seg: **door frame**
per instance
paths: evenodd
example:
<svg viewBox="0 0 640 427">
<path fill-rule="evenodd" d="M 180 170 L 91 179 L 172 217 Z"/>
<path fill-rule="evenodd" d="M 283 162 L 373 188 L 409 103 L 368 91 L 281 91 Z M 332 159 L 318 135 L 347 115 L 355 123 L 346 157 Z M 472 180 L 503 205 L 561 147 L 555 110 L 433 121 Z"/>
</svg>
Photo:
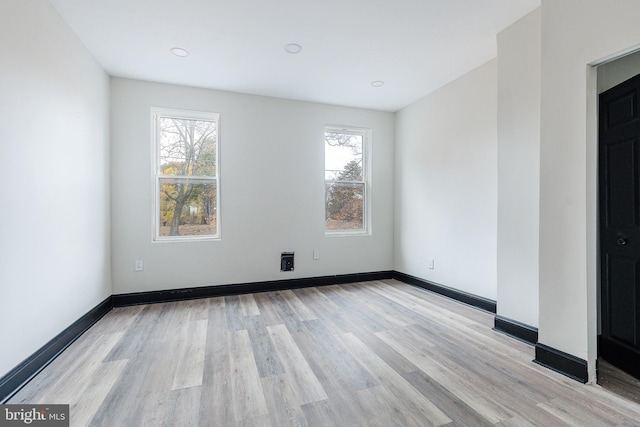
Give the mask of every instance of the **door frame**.
<svg viewBox="0 0 640 427">
<path fill-rule="evenodd" d="M 598 66 L 610 61 L 604 61 L 586 65 L 587 96 L 586 163 L 586 239 L 587 243 L 586 264 L 588 322 L 587 326 L 588 338 L 587 344 L 588 364 L 588 375 L 593 381 L 597 380 L 598 337 L 601 329 L 600 302 L 600 252 L 599 229 L 599 218 L 598 175 L 599 171 L 598 162 L 599 127 L 598 122 Z M 621 54 L 615 58 L 625 56 Z"/>
<path fill-rule="evenodd" d="M 597 359 L 599 355 L 598 338 L 601 332 L 602 321 L 601 316 L 601 271 L 599 225 L 599 158 L 598 154 L 599 146 L 599 106 L 598 77 L 599 67 L 608 63 L 613 62 L 634 53 L 640 52 L 638 46 L 633 47 L 587 64 L 587 111 L 586 148 L 587 175 L 586 214 L 587 268 L 588 336 L 588 363 L 589 377 L 597 381 Z M 636 73 L 640 74 L 640 67 Z"/>
</svg>

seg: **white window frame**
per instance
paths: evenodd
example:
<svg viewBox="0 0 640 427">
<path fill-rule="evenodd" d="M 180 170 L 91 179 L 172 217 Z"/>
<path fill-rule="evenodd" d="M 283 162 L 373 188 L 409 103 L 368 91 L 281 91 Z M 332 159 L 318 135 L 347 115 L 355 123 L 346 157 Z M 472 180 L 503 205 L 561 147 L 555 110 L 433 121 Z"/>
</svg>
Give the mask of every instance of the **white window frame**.
<svg viewBox="0 0 640 427">
<path fill-rule="evenodd" d="M 221 197 L 220 172 L 221 161 L 220 150 L 220 113 L 156 107 L 151 107 L 152 165 L 152 185 L 153 191 L 152 214 L 152 242 L 156 243 L 167 242 L 187 242 L 221 240 L 221 220 L 220 201 Z M 215 142 L 216 162 L 216 176 L 189 176 L 190 179 L 215 182 L 216 186 L 216 234 L 208 235 L 164 236 L 160 236 L 160 184 L 161 178 L 188 178 L 183 176 L 165 175 L 160 175 L 160 151 L 159 146 L 160 124 L 158 120 L 163 117 L 193 120 L 214 121 L 216 125 L 216 138 Z"/>
<path fill-rule="evenodd" d="M 325 213 L 324 217 L 326 218 L 326 187 L 327 183 L 352 183 L 364 185 L 363 196 L 363 229 L 327 230 L 325 221 L 325 236 L 330 237 L 365 236 L 371 235 L 371 211 L 371 162 L 372 130 L 367 128 L 339 125 L 325 125 L 323 135 L 323 146 L 326 144 L 324 136 L 326 132 L 331 132 L 358 135 L 362 136 L 363 141 L 362 150 L 362 181 L 340 181 L 324 179 L 324 191 L 323 195 L 325 201 L 324 205 Z M 325 164 L 325 158 L 323 158 L 323 164 Z M 326 173 L 323 167 L 323 175 Z"/>
</svg>

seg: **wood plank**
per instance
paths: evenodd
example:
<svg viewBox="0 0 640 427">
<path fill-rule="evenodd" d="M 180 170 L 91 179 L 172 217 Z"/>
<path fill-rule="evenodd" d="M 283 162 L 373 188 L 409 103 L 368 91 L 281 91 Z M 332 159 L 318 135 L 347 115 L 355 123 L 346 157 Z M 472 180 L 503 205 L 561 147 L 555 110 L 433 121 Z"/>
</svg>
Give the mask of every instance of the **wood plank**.
<svg viewBox="0 0 640 427">
<path fill-rule="evenodd" d="M 416 371 L 402 375 L 406 380 L 423 395 L 429 399 L 432 403 L 446 414 L 456 425 L 471 426 L 490 426 L 494 424 L 489 421 L 459 398 L 425 373 L 421 371 Z"/>
<path fill-rule="evenodd" d="M 458 313 L 441 307 L 435 303 L 436 299 L 432 298 L 427 299 L 399 289 L 395 287 L 382 282 L 374 282 L 372 289 L 380 293 L 387 298 L 398 303 L 411 310 L 427 318 L 433 319 L 436 314 L 440 320 L 448 324 L 456 323 L 461 326 L 468 326 L 476 324 L 476 322 Z"/>
<path fill-rule="evenodd" d="M 211 308 L 211 303 L 209 299 L 201 298 L 197 299 L 186 301 L 185 300 L 186 304 L 184 308 L 188 311 L 190 321 L 207 320 L 208 318 L 209 309 Z"/>
<path fill-rule="evenodd" d="M 134 320 L 126 330 L 124 336 L 108 355 L 105 357 L 105 361 L 126 360 L 136 356 L 144 351 L 150 341 L 153 340 L 161 329 L 161 325 L 165 323 L 162 318 L 170 315 L 173 306 L 166 304 L 153 304 L 144 307 L 134 318 Z"/>
<path fill-rule="evenodd" d="M 295 426 L 304 427 L 308 425 L 304 412 L 301 407 L 298 396 L 294 389 L 291 379 L 287 373 L 275 376 L 265 377 L 261 379 L 263 389 L 269 411 L 271 423 L 275 426 Z"/>
<path fill-rule="evenodd" d="M 355 359 L 335 336 L 330 333 L 320 320 L 308 320 L 303 323 L 320 347 L 322 352 L 327 355 L 329 359 L 336 368 L 336 374 L 342 378 L 353 391 L 376 386 L 378 383 L 360 363 Z"/>
<path fill-rule="evenodd" d="M 373 353 L 352 333 L 347 333 L 339 337 L 353 355 L 364 364 L 371 373 L 397 400 L 397 405 L 403 406 L 404 414 L 407 418 L 407 422 L 414 423 L 418 426 L 423 425 L 438 426 L 446 424 L 453 421 L 428 399 L 421 394 L 412 386 L 397 372 L 390 367 Z"/>
<path fill-rule="evenodd" d="M 353 303 L 345 297 L 349 294 L 347 293 L 342 293 L 338 286 L 328 286 L 320 288 L 320 291 L 343 310 L 337 314 L 347 318 L 346 325 L 356 322 L 362 325 L 366 325 L 373 332 L 387 330 L 388 326 L 382 323 L 380 316 L 373 316 L 369 314 L 371 311 L 366 309 L 362 311 L 358 305 Z"/>
<path fill-rule="evenodd" d="M 518 417 L 512 417 L 514 418 L 507 419 L 495 424 L 495 426 L 500 427 L 538 427 L 533 424 L 529 423 L 529 422 Z M 567 426 L 567 424 L 562 422 L 559 419 L 558 422 L 557 427 Z"/>
<path fill-rule="evenodd" d="M 338 417 L 327 400 L 323 401 L 314 402 L 302 405 L 302 409 L 308 422 L 309 427 L 318 427 L 337 426 L 341 425 L 338 421 Z"/>
<path fill-rule="evenodd" d="M 164 314 L 159 317 L 152 316 L 154 335 L 145 341 L 146 346 L 141 348 L 136 344 L 130 343 L 131 347 L 140 349 L 138 353 L 132 355 L 122 373 L 97 411 L 92 421 L 92 425 L 160 425 L 168 407 L 171 385 L 176 367 L 175 363 L 180 350 L 179 344 L 181 339 L 174 335 L 174 325 L 179 325 L 188 317 L 188 313 L 180 308 L 185 306 L 178 303 L 159 304 L 158 312 Z M 134 336 L 125 337 L 129 339 L 140 336 Z"/>
<path fill-rule="evenodd" d="M 137 305 L 139 306 L 121 307 L 117 307 L 113 309 L 108 313 L 85 333 L 83 337 L 87 336 L 107 334 L 117 332 L 123 332 L 128 330 L 139 314 L 145 309 L 145 305 Z"/>
<path fill-rule="evenodd" d="M 164 427 L 172 427 L 176 426 L 187 427 L 197 427 L 199 424 L 201 393 L 202 388 L 198 386 L 194 387 L 182 388 L 171 391 L 168 403 L 168 407 L 162 425 Z"/>
<path fill-rule="evenodd" d="M 300 350 L 291 336 L 285 325 L 267 326 L 267 328 L 277 353 L 285 369 L 285 372 L 289 374 L 293 381 L 295 390 L 299 397 L 301 404 L 309 403 L 327 399 L 328 397 Z"/>
<path fill-rule="evenodd" d="M 536 414 L 540 412 L 534 409 L 536 404 L 550 399 L 551 395 L 545 392 L 544 384 L 537 384 L 541 387 L 535 387 L 530 380 L 530 372 L 526 370 L 520 370 L 517 364 L 509 364 L 508 369 L 498 366 L 502 359 L 492 359 L 492 355 L 481 347 L 469 346 L 461 347 L 456 339 L 447 331 L 434 332 L 419 325 L 411 325 L 403 331 L 407 334 L 402 338 L 411 343 L 427 341 L 441 343 L 438 347 L 420 347 L 426 355 L 445 368 L 469 379 L 468 383 L 477 387 L 484 387 L 496 391 L 491 394 L 493 401 L 506 403 L 511 407 L 518 408 L 515 412 L 529 419 L 539 422 L 544 420 L 536 420 Z M 484 377 L 483 381 L 478 380 Z"/>
<path fill-rule="evenodd" d="M 371 388 L 359 390 L 358 393 L 369 417 L 366 424 L 381 425 L 387 427 L 405 427 L 410 426 L 421 427 L 429 424 L 425 421 L 421 421 L 415 418 L 408 409 L 406 403 L 401 402 L 385 387 L 381 385 Z"/>
<path fill-rule="evenodd" d="M 245 324 L 250 338 L 252 349 L 256 363 L 259 375 L 261 378 L 270 376 L 283 374 L 285 371 L 274 347 L 268 332 L 267 327 L 261 316 L 253 316 L 245 318 Z"/>
<path fill-rule="evenodd" d="M 290 333 L 295 333 L 303 331 L 304 327 L 301 320 L 288 304 L 279 292 L 271 292 L 267 294 L 271 304 Z"/>
<path fill-rule="evenodd" d="M 599 407 L 599 405 L 585 405 L 583 401 L 564 397 L 558 397 L 539 404 L 538 407 L 551 414 L 556 418 L 561 420 L 567 424 L 581 426 L 587 425 L 595 427 L 617 425 L 621 424 L 626 420 L 624 416 L 614 411 L 609 411 L 607 407 Z"/>
<path fill-rule="evenodd" d="M 281 291 L 281 295 L 286 302 L 291 308 L 293 312 L 299 320 L 303 321 L 308 320 L 314 320 L 318 318 L 311 308 L 304 303 L 300 299 L 292 290 L 284 290 L 286 291 Z"/>
<path fill-rule="evenodd" d="M 225 305 L 220 305 L 209 310 L 205 355 L 203 371 L 203 384 L 201 388 L 201 395 L 199 419 L 211 425 L 227 426 L 235 424 L 231 398 L 232 394 L 230 382 L 231 372 Z"/>
<path fill-rule="evenodd" d="M 98 334 L 83 335 L 66 350 L 64 358 L 60 357 L 54 360 L 43 372 L 39 374 L 28 385 L 13 396 L 12 401 L 19 403 L 35 403 L 46 402 L 51 399 L 48 403 L 60 402 L 65 404 L 70 402 L 57 399 L 69 399 L 83 390 L 77 384 L 84 384 L 86 378 L 91 378 L 100 367 L 100 363 L 122 337 L 125 333 L 121 331 Z"/>
<path fill-rule="evenodd" d="M 241 308 L 241 312 L 243 316 L 255 316 L 260 315 L 260 311 L 258 307 L 254 298 L 254 294 L 246 294 L 238 296 Z"/>
<path fill-rule="evenodd" d="M 374 354 L 380 358 L 397 372 L 401 374 L 415 371 L 419 369 L 401 354 L 383 341 L 374 334 L 364 330 L 361 328 L 352 328 L 352 333 L 358 337 Z"/>
<path fill-rule="evenodd" d="M 262 415 L 243 420 L 237 424 L 240 427 L 280 427 L 278 426 L 273 426 L 270 419 L 268 415 Z"/>
<path fill-rule="evenodd" d="M 262 388 L 251 346 L 250 339 L 246 330 L 229 333 L 229 346 L 231 381 L 231 394 L 233 405 L 234 420 L 238 421 L 250 419 L 264 415 L 268 415 L 268 410 Z"/>
<path fill-rule="evenodd" d="M 462 401 L 492 423 L 496 423 L 514 416 L 514 414 L 504 408 L 500 405 L 493 402 L 485 395 L 486 391 L 483 387 L 479 389 L 469 385 L 465 379 L 458 376 L 456 372 L 453 372 L 445 368 L 427 356 L 419 349 L 406 342 L 398 340 L 387 332 L 382 332 L 377 334 L 377 336 L 417 366 L 430 377 L 435 379 L 439 383 L 448 390 L 454 394 Z"/>
<path fill-rule="evenodd" d="M 93 342 L 92 349 L 93 353 L 85 351 L 75 351 L 76 356 L 73 360 L 74 363 L 67 364 L 67 369 L 61 377 L 57 380 L 58 385 L 54 384 L 50 388 L 48 393 L 42 393 L 39 397 L 40 403 L 52 403 L 73 404 L 81 400 L 88 387 L 83 379 L 98 376 L 98 371 L 104 371 L 110 374 L 119 373 L 124 366 L 126 366 L 126 361 L 121 361 L 124 363 L 110 364 L 101 362 L 123 335 L 123 332 L 111 333 L 100 336 L 95 335 L 88 338 L 88 343 Z M 112 384 L 114 383 L 108 379 L 106 380 Z"/>
<path fill-rule="evenodd" d="M 348 290 L 352 295 L 353 302 L 358 305 L 363 309 L 373 312 L 382 317 L 388 328 L 401 327 L 420 322 L 426 320 L 423 316 L 419 316 L 418 314 L 370 289 L 367 283 L 360 283 L 348 288 Z"/>
<path fill-rule="evenodd" d="M 221 296 L 219 297 L 208 298 L 206 299 L 209 303 L 209 309 L 216 308 L 225 307 L 226 303 L 225 302 L 225 297 Z"/>
<path fill-rule="evenodd" d="M 182 388 L 188 388 L 202 385 L 203 381 L 205 351 L 208 319 L 191 321 L 187 323 L 177 336 L 179 341 L 175 344 L 179 347 L 178 357 L 171 390 L 176 390 Z"/>
<path fill-rule="evenodd" d="M 478 308 L 457 301 L 453 299 L 437 293 L 415 286 L 406 284 L 397 280 L 393 279 L 392 280 L 378 281 L 375 283 L 385 286 L 393 287 L 400 292 L 410 294 L 420 299 L 428 301 L 432 304 L 453 312 L 462 313 L 468 319 L 489 329 L 493 328 L 493 314 Z"/>
<path fill-rule="evenodd" d="M 242 311 L 242 306 L 240 302 L 240 297 L 237 295 L 234 295 L 225 297 L 225 308 L 227 324 L 228 331 L 240 331 L 246 329 L 244 323 Z"/>
<path fill-rule="evenodd" d="M 319 316 L 323 313 L 328 316 L 334 315 L 343 311 L 343 310 L 330 299 L 326 297 L 323 293 L 319 291 L 319 288 L 302 288 L 292 290 L 300 299 L 304 303 L 314 312 Z"/>
<path fill-rule="evenodd" d="M 164 367 L 164 363 L 155 363 L 151 364 L 138 359 L 127 364 L 92 418 L 91 425 L 100 426 L 127 425 L 144 425 L 156 419 L 162 420 L 168 399 L 168 385 L 164 386 L 153 381 L 146 381 L 153 376 L 162 382 L 161 369 L 159 365 Z M 163 392 L 157 391 L 161 389 L 167 390 Z"/>
<path fill-rule="evenodd" d="M 359 400 L 358 395 L 351 385 L 341 375 L 332 358 L 309 333 L 297 333 L 292 336 L 328 396 L 327 400 L 323 401 L 325 405 L 329 406 L 332 410 L 328 412 L 322 412 L 324 416 L 332 413 L 333 425 L 359 425 L 367 421 L 368 417 L 362 404 Z M 320 410 L 324 405 L 317 408 L 312 405 L 313 411 Z M 307 416 L 308 421 L 312 424 L 312 420 Z"/>
<path fill-rule="evenodd" d="M 167 377 L 163 377 L 159 365 L 164 367 L 164 363 L 152 363 L 144 362 L 140 359 L 136 361 L 130 361 L 123 370 L 98 409 L 91 422 L 91 426 L 136 425 L 144 425 L 156 421 L 156 426 L 161 423 L 168 401 L 169 391 L 169 385 L 163 386 L 155 381 L 146 381 L 153 376 L 161 381 Z M 166 391 L 157 391 L 162 389 Z"/>
<path fill-rule="evenodd" d="M 60 403 L 66 403 L 70 404 L 70 417 L 73 421 L 73 425 L 88 425 L 95 415 L 102 402 L 103 402 L 115 383 L 121 375 L 126 366 L 127 361 L 117 361 L 113 362 L 102 363 L 96 371 L 92 373 L 92 381 L 86 383 L 86 387 L 82 387 L 84 391 L 73 401 L 66 401 L 60 400 Z M 53 403 L 55 400 L 47 399 L 48 403 Z"/>
<path fill-rule="evenodd" d="M 571 396 L 576 399 L 582 400 L 586 404 L 597 406 L 604 406 L 622 415 L 628 419 L 640 420 L 640 405 L 631 400 L 629 400 L 624 397 L 610 392 L 602 387 L 595 385 L 591 386 L 565 389 L 563 393 L 557 393 L 563 396 Z M 640 393 L 637 389 L 633 392 Z"/>
<path fill-rule="evenodd" d="M 260 312 L 260 316 L 264 324 L 269 325 L 274 325 L 283 324 L 283 320 L 282 320 L 271 302 L 269 295 L 270 293 L 266 292 L 264 293 L 260 293 L 254 294 L 254 300 Z"/>
</svg>

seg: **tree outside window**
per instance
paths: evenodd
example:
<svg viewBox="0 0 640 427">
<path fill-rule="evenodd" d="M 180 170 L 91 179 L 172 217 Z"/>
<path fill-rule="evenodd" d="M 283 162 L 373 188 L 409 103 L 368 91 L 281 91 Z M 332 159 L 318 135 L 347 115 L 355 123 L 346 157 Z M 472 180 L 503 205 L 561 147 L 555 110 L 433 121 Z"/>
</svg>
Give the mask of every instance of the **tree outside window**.
<svg viewBox="0 0 640 427">
<path fill-rule="evenodd" d="M 215 238 L 219 236 L 218 223 L 219 214 L 218 191 L 218 115 L 175 111 L 156 110 L 154 114 L 155 134 L 155 145 L 157 157 L 156 174 L 155 240 L 169 240 L 207 238 Z"/>
<path fill-rule="evenodd" d="M 363 232 L 367 230 L 366 204 L 367 190 L 365 150 L 368 135 L 368 131 L 351 129 L 338 129 L 326 128 L 325 133 L 325 216 L 326 232 L 331 233 L 344 233 Z"/>
</svg>

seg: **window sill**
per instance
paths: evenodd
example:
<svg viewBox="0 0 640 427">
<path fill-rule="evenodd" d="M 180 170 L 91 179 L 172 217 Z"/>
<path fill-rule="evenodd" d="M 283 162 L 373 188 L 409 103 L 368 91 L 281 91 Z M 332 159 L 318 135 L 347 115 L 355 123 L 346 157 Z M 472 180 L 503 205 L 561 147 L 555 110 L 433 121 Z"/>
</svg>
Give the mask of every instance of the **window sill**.
<svg viewBox="0 0 640 427">
<path fill-rule="evenodd" d="M 221 240 L 220 236 L 216 236 L 188 237 L 170 237 L 154 238 L 152 242 L 155 243 L 180 243 L 193 242 L 214 241 L 219 241 Z"/>
<path fill-rule="evenodd" d="M 371 234 L 370 232 L 366 230 L 361 230 L 363 231 L 325 231 L 325 237 L 351 237 L 366 236 L 370 236 Z"/>
</svg>

